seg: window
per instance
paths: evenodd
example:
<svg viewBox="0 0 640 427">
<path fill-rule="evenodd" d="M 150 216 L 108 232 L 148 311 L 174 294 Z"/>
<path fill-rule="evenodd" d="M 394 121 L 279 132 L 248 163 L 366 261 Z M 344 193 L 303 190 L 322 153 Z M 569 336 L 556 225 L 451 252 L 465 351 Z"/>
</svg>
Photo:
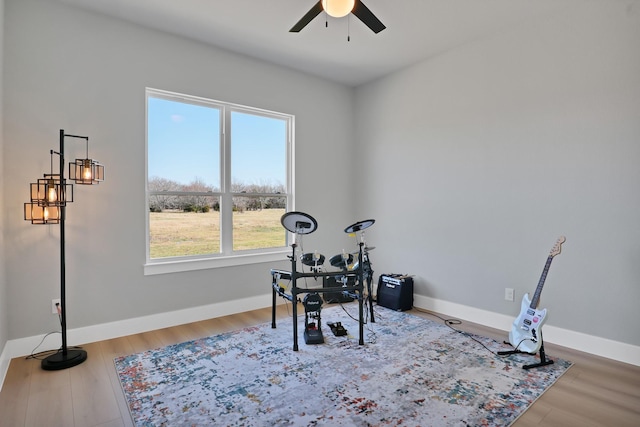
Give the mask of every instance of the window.
<svg viewBox="0 0 640 427">
<path fill-rule="evenodd" d="M 149 274 L 278 260 L 286 250 L 288 235 L 280 223 L 281 215 L 293 208 L 292 153 L 293 117 L 289 115 L 147 88 L 147 262 L 144 274 Z"/>
</svg>

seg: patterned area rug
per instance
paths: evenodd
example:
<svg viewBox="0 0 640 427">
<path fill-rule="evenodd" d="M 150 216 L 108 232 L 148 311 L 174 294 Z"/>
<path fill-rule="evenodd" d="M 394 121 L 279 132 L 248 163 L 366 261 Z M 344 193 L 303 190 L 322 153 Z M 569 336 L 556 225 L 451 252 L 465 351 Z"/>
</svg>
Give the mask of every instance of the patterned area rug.
<svg viewBox="0 0 640 427">
<path fill-rule="evenodd" d="M 506 426 L 512 423 L 571 366 L 570 362 L 554 358 L 555 364 L 529 370 L 522 369 L 523 365 L 537 362 L 532 355 L 497 356 L 469 337 L 440 323 L 409 314 L 376 307 L 376 322 L 365 325 L 365 345 L 358 345 L 358 324 L 338 305 L 321 310 L 325 344 L 306 345 L 303 338 L 304 316 L 299 319 L 299 351 L 293 352 L 292 319 L 282 319 L 273 330 L 270 323 L 115 359 L 115 364 L 135 426 L 481 426 Z M 328 326 L 327 322 L 341 322 L 349 332 L 348 336 L 335 337 Z M 485 337 L 473 336 L 493 351 L 506 350 L 505 345 Z M 357 303 L 345 307 L 357 319 Z"/>
</svg>

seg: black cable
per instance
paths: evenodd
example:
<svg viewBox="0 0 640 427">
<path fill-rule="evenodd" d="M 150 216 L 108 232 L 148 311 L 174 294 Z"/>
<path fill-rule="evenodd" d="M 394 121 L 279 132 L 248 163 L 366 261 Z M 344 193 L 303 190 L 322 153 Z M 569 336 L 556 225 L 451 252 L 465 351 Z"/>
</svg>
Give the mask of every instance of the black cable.
<svg viewBox="0 0 640 427">
<path fill-rule="evenodd" d="M 53 331 L 44 335 L 44 336 L 40 342 L 32 351 L 29 355 L 25 357 L 25 360 L 34 359 L 38 360 L 42 360 L 51 355 L 58 353 L 62 351 L 62 347 L 56 350 L 48 350 L 35 353 L 38 347 L 40 347 L 44 341 L 47 337 L 53 334 L 60 334 L 60 331 Z M 72 346 L 67 348 L 76 349 L 82 349 L 82 346 Z"/>
<path fill-rule="evenodd" d="M 38 345 L 32 350 L 31 354 L 25 357 L 25 359 L 29 359 L 33 358 L 38 359 L 38 355 L 39 356 L 46 353 L 48 354 L 52 354 L 57 352 L 59 350 L 51 350 L 43 351 L 38 353 L 34 353 L 42 344 L 47 337 L 53 334 L 60 333 L 62 333 L 59 331 L 54 331 L 47 333 L 42 339 Z"/>
<path fill-rule="evenodd" d="M 437 314 L 430 311 L 421 309 L 414 307 L 415 310 L 435 317 L 443 321 L 445 325 L 451 329 L 456 332 L 464 335 L 476 342 L 486 349 L 488 351 L 496 356 L 503 358 L 508 355 L 504 354 L 499 354 L 495 352 L 489 348 L 483 343 L 479 340 L 475 338 L 472 334 L 455 328 L 451 325 L 460 325 L 463 323 L 460 319 L 444 318 Z M 527 339 L 522 339 L 515 348 L 514 351 L 517 351 L 519 346 Z"/>
<path fill-rule="evenodd" d="M 377 335 L 373 328 L 373 322 L 369 322 L 369 301 L 366 297 L 363 303 L 363 309 L 364 315 L 363 324 L 367 331 L 367 339 L 370 344 L 375 344 L 377 339 Z M 348 317 L 357 322 L 360 323 L 360 320 L 352 315 L 351 315 L 342 302 L 339 302 L 340 306 Z"/>
</svg>

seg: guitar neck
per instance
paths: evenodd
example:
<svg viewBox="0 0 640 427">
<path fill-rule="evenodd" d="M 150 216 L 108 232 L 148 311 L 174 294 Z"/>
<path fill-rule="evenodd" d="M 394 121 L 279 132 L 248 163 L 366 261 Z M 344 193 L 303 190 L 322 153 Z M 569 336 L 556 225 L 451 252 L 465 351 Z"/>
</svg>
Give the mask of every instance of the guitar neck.
<svg viewBox="0 0 640 427">
<path fill-rule="evenodd" d="M 547 260 L 541 276 L 533 297 L 531 301 L 530 308 L 535 309 L 538 307 L 540 297 L 546 278 L 548 272 L 552 261 L 554 257 L 550 255 Z"/>
</svg>

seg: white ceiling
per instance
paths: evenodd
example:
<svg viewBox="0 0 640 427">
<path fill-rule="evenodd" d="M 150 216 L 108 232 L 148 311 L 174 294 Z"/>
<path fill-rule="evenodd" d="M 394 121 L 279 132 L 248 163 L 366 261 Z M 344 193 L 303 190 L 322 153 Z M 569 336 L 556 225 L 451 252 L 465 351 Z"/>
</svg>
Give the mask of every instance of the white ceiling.
<svg viewBox="0 0 640 427">
<path fill-rule="evenodd" d="M 288 31 L 318 0 L 56 0 L 63 3 L 95 11 L 156 29 L 183 36 L 267 61 L 317 75 L 336 82 L 356 86 L 432 56 L 480 38 L 515 27 L 523 23 L 570 7 L 574 7 L 588 0 L 363 0 L 364 4 L 388 27 L 376 35 L 353 15 L 342 19 L 328 18 L 328 28 L 325 28 L 326 15 L 322 13 L 298 34 Z"/>
</svg>

